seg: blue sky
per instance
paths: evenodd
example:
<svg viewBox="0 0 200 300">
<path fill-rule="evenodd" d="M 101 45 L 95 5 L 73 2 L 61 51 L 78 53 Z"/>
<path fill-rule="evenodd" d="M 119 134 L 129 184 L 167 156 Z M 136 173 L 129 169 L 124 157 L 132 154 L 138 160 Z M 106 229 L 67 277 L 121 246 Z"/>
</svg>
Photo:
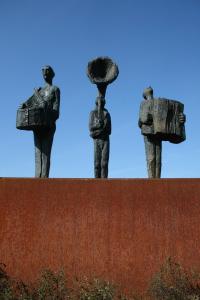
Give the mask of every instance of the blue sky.
<svg viewBox="0 0 200 300">
<path fill-rule="evenodd" d="M 98 56 L 110 56 L 118 65 L 120 73 L 116 81 L 108 87 L 106 95 L 106 106 L 112 117 L 112 130 L 109 169 L 109 178 L 142 178 L 147 177 L 143 138 L 137 125 L 139 108 L 144 88 L 150 85 L 154 88 L 154 96 L 176 99 L 184 103 L 187 117 L 186 130 L 187 140 L 177 146 L 167 142 L 163 142 L 162 177 L 200 177 L 200 134 L 199 130 L 200 94 L 200 1 L 196 0 L 53 0 L 0 0 L 0 20 L 1 54 L 0 58 L 1 74 L 1 91 L 0 132 L 1 138 L 0 177 L 34 177 L 34 148 L 32 132 L 20 131 L 15 128 L 16 112 L 18 105 L 32 95 L 34 87 L 43 86 L 41 67 L 49 63 L 55 70 L 54 84 L 61 88 L 61 114 L 57 124 L 52 152 L 50 177 L 93 177 L 93 140 L 89 137 L 88 126 L 89 112 L 93 109 L 97 92 L 96 86 L 91 84 L 86 75 L 86 68 L 88 61 Z"/>
</svg>

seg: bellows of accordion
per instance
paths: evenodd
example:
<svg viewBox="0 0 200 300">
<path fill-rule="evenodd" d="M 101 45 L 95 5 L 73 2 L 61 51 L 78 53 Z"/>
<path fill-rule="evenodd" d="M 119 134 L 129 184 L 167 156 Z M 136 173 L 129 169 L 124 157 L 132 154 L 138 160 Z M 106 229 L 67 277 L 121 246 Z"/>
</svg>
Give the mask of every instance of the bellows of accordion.
<svg viewBox="0 0 200 300">
<path fill-rule="evenodd" d="M 16 127 L 17 129 L 26 130 L 35 130 L 42 127 L 47 127 L 51 126 L 52 123 L 51 112 L 49 111 L 44 107 L 39 106 L 39 102 L 38 104 L 34 93 L 34 95 L 32 96 L 25 102 L 26 106 L 25 108 L 19 108 L 17 111 L 16 123 Z"/>
<path fill-rule="evenodd" d="M 150 135 L 155 136 L 159 138 L 164 141 L 168 141 L 172 143 L 179 143 L 183 142 L 186 138 L 185 133 L 185 125 L 179 122 L 179 117 L 181 113 L 182 115 L 184 110 L 184 106 L 180 101 L 171 100 L 163 98 L 157 98 L 159 99 L 145 100 L 141 103 L 140 112 L 140 121 L 145 125 L 142 125 L 142 135 Z"/>
</svg>

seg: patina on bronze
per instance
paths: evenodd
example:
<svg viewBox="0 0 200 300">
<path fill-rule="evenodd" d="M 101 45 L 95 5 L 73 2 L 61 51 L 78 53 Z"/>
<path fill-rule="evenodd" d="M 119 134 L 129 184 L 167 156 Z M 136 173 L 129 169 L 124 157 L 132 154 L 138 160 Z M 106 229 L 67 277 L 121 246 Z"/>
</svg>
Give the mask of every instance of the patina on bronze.
<svg viewBox="0 0 200 300">
<path fill-rule="evenodd" d="M 144 136 L 145 148 L 147 164 L 148 176 L 150 178 L 161 178 L 161 167 L 162 145 L 162 141 L 168 141 L 177 144 L 183 142 L 186 138 L 185 133 L 185 129 L 184 122 L 185 124 L 184 105 L 180 102 L 175 100 L 171 100 L 164 98 L 157 98 L 157 99 L 153 97 L 153 90 L 150 86 L 144 90 L 143 95 L 144 99 L 140 105 L 139 122 L 139 127 L 141 128 L 141 132 Z"/>
<path fill-rule="evenodd" d="M 51 66 L 44 66 L 42 69 L 42 73 L 46 84 L 43 88 L 35 89 L 33 95 L 25 102 L 21 104 L 17 112 L 17 116 L 16 125 L 17 129 L 24 130 L 32 130 L 34 134 L 35 154 L 35 177 L 49 177 L 50 163 L 50 157 L 54 134 L 56 129 L 56 125 L 55 123 L 59 116 L 60 98 L 60 92 L 59 88 L 53 85 L 52 81 L 55 74 Z"/>
<path fill-rule="evenodd" d="M 106 91 L 108 84 L 112 83 L 118 76 L 119 72 L 117 65 L 108 57 L 98 57 L 88 63 L 87 74 L 92 83 L 96 84 L 99 92 L 98 98 L 97 96 L 96 101 L 96 106 L 94 110 L 90 112 L 89 121 L 89 125 L 90 135 L 94 141 L 94 174 L 95 178 L 107 178 L 108 176 L 109 151 L 110 145 L 109 136 L 111 133 L 111 118 L 109 112 L 104 107 L 106 102 L 105 97 Z"/>
<path fill-rule="evenodd" d="M 44 105 L 44 102 L 40 94 L 40 88 L 38 89 L 34 89 L 34 93 L 26 102 L 21 105 L 17 111 L 16 126 L 17 129 L 24 130 L 36 130 L 40 127 L 47 127 L 51 126 L 54 121 L 51 117 L 51 111 L 49 111 L 47 106 Z"/>
</svg>

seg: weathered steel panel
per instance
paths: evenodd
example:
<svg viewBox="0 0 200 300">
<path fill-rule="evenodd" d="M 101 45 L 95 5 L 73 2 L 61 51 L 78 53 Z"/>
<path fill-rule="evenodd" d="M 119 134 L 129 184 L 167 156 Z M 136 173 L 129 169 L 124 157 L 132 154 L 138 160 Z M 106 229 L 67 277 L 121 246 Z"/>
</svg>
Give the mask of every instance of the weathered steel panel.
<svg viewBox="0 0 200 300">
<path fill-rule="evenodd" d="M 124 288 L 131 290 L 135 287 L 139 289 L 146 287 L 153 273 L 157 271 L 162 262 L 170 255 L 186 266 L 200 268 L 200 179 L 107 179 L 30 179 L 0 178 L 0 262 L 6 263 L 8 272 L 18 278 L 25 280 L 34 280 L 38 275 L 41 269 L 48 268 L 55 270 L 65 267 L 68 274 L 76 276 L 87 275 L 102 277 L 121 284 Z"/>
</svg>

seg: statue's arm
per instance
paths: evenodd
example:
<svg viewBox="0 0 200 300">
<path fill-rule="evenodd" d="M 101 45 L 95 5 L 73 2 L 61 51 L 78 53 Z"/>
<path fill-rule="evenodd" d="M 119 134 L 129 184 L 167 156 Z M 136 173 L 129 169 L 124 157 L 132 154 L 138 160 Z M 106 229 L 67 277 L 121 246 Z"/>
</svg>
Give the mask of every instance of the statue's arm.
<svg viewBox="0 0 200 300">
<path fill-rule="evenodd" d="M 138 124 L 139 128 L 141 128 L 143 123 L 142 122 L 142 115 L 143 101 L 140 105 L 139 116 Z"/>
<path fill-rule="evenodd" d="M 27 107 L 26 102 L 24 102 L 20 104 L 18 108 L 21 109 L 23 109 Z"/>
<path fill-rule="evenodd" d="M 139 117 L 138 126 L 141 128 L 143 124 L 146 125 L 152 125 L 153 121 L 152 112 L 151 103 L 150 103 L 145 100 L 145 101 L 142 102 L 140 106 L 140 110 Z"/>
<path fill-rule="evenodd" d="M 140 118 L 139 117 L 138 124 L 139 128 L 143 127 L 142 126 L 142 123 Z"/>
<path fill-rule="evenodd" d="M 111 118 L 109 113 L 107 111 L 107 114 L 104 123 L 105 121 L 104 126 L 104 130 L 107 135 L 110 135 L 111 133 Z"/>
<path fill-rule="evenodd" d="M 20 110 L 21 109 L 28 108 L 36 106 L 38 106 L 38 103 L 41 102 L 40 103 L 44 101 L 41 98 L 38 102 L 38 95 L 41 89 L 41 87 L 40 87 L 36 89 L 35 87 L 34 92 L 34 94 L 25 101 L 19 105 Z M 39 97 L 42 97 L 40 94 Z M 36 94 L 37 92 L 37 96 Z M 37 98 L 37 102 L 36 100 Z"/>
<path fill-rule="evenodd" d="M 94 120 L 94 112 L 93 110 L 90 114 L 89 119 L 89 126 L 90 136 L 93 138 L 98 138 L 99 136 L 102 132 L 102 127 L 100 130 L 100 126 L 97 124 L 96 123 Z"/>
<path fill-rule="evenodd" d="M 19 109 L 24 109 L 30 107 L 32 103 L 31 98 L 32 100 L 32 97 L 30 98 L 24 102 L 19 105 Z"/>
<path fill-rule="evenodd" d="M 55 90 L 55 100 L 53 104 L 53 116 L 55 121 L 59 118 L 60 108 L 60 90 L 61 89 L 57 88 Z"/>
<path fill-rule="evenodd" d="M 94 115 L 93 111 L 91 111 L 89 117 L 89 131 L 91 132 L 95 130 L 96 128 L 95 124 L 94 123 Z"/>
<path fill-rule="evenodd" d="M 102 122 L 100 120 L 99 123 L 96 123 L 94 120 L 94 111 L 91 111 L 89 118 L 89 128 L 90 132 L 97 130 L 100 130 L 102 126 Z"/>
</svg>

